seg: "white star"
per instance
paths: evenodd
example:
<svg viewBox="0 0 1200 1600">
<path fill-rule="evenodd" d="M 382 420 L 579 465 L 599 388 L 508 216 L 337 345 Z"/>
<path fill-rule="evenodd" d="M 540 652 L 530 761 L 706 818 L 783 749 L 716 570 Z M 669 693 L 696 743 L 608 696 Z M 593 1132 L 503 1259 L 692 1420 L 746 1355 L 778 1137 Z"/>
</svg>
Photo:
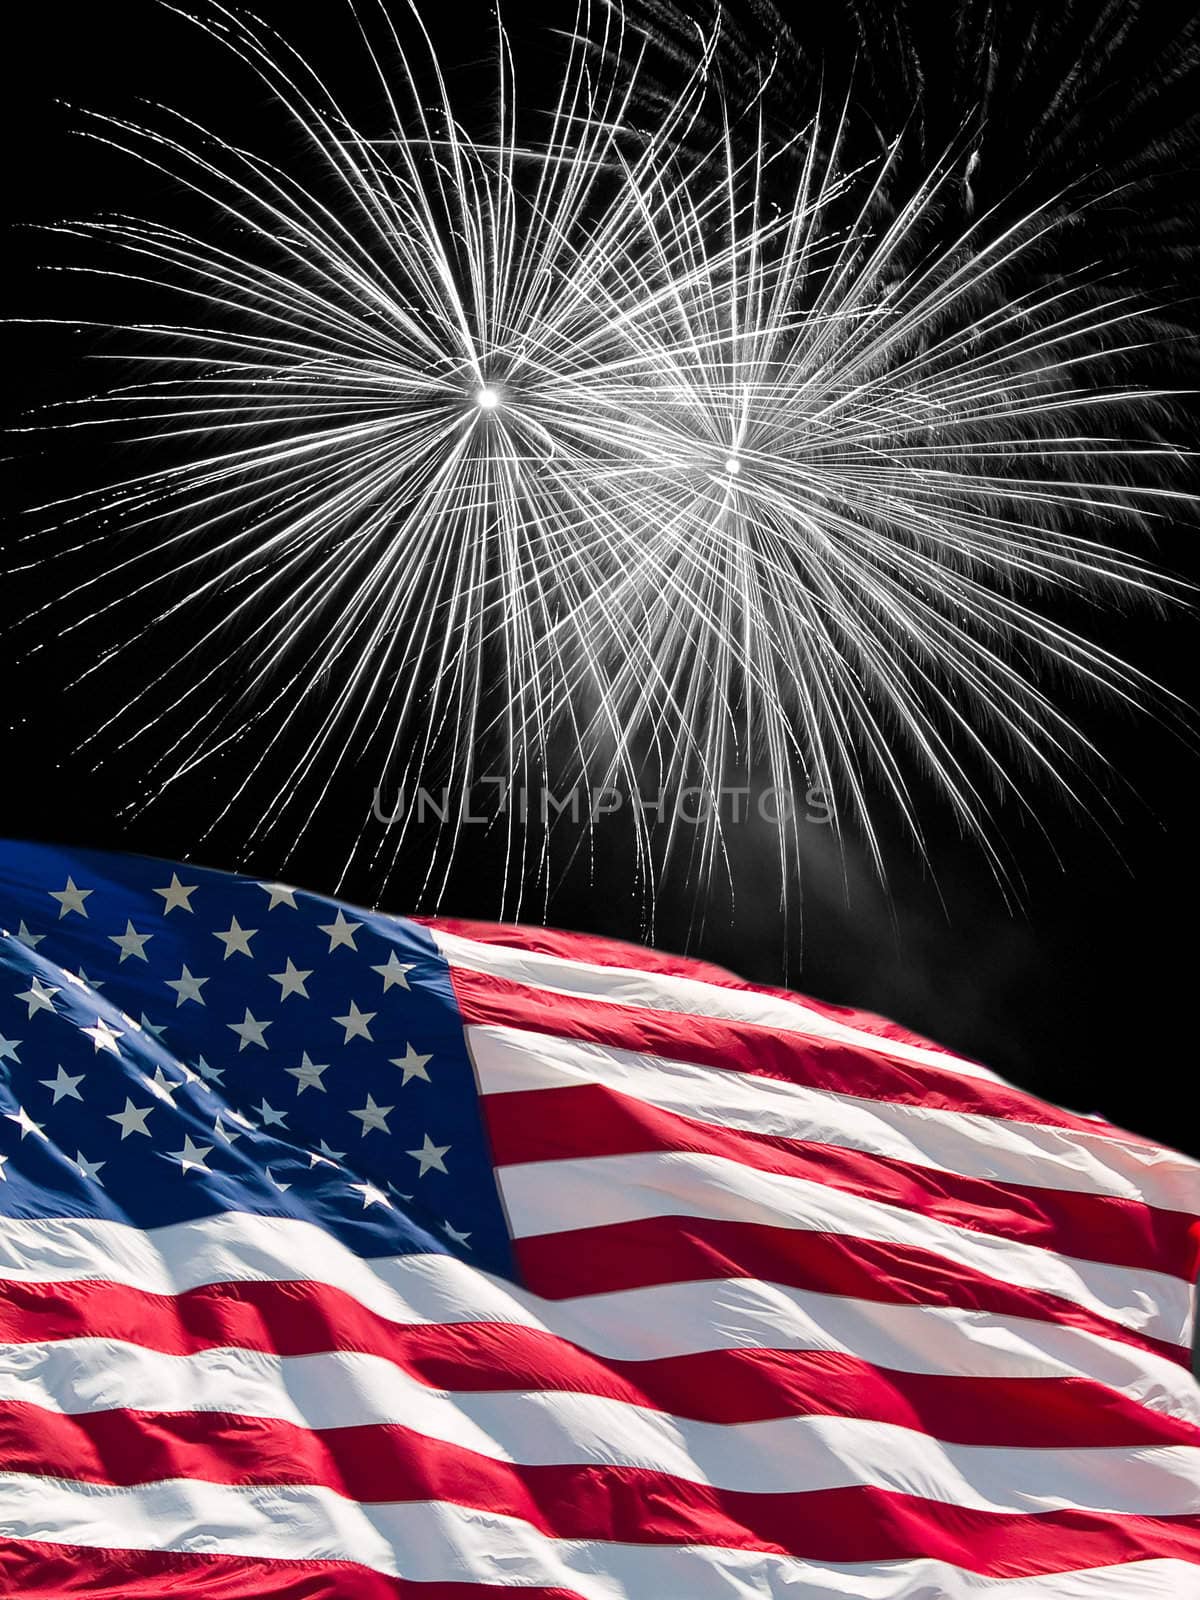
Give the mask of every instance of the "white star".
<svg viewBox="0 0 1200 1600">
<path fill-rule="evenodd" d="M 90 978 L 81 966 L 76 974 L 66 970 L 64 974 L 68 981 L 80 988 L 86 990 L 90 989 L 97 990 L 105 986 L 102 981 Z"/>
<path fill-rule="evenodd" d="M 118 946 L 121 951 L 119 965 L 132 956 L 144 962 L 148 961 L 144 948 L 145 944 L 154 936 L 149 934 L 143 935 L 138 934 L 131 921 L 127 920 L 124 936 L 109 936 L 109 940 Z"/>
<path fill-rule="evenodd" d="M 334 922 L 328 925 L 319 925 L 319 930 L 328 934 L 330 939 L 329 953 L 340 946 L 345 946 L 353 950 L 357 950 L 353 935 L 363 925 L 358 922 L 350 922 L 345 918 L 340 908 Z"/>
<path fill-rule="evenodd" d="M 215 1118 L 213 1131 L 215 1136 L 230 1144 L 242 1135 L 239 1131 L 233 1131 L 225 1128 L 219 1115 Z"/>
<path fill-rule="evenodd" d="M 223 1078 L 224 1068 L 210 1066 L 202 1055 L 197 1057 L 196 1066 L 201 1078 L 208 1082 L 216 1082 L 220 1084 Z"/>
<path fill-rule="evenodd" d="M 6 1155 L 0 1154 L 0 1181 L 7 1181 L 7 1175 L 4 1168 L 10 1158 Z"/>
<path fill-rule="evenodd" d="M 349 1114 L 362 1121 L 362 1136 L 374 1128 L 386 1133 L 390 1133 L 386 1120 L 387 1115 L 395 1109 L 391 1106 L 385 1107 L 377 1105 L 368 1092 L 365 1106 L 357 1110 L 350 1110 Z"/>
<path fill-rule="evenodd" d="M 361 1037 L 373 1042 L 372 1036 L 369 1030 L 369 1024 L 377 1014 L 361 1012 L 353 1000 L 351 1000 L 348 1015 L 331 1018 L 333 1021 L 343 1026 L 345 1030 L 343 1044 L 348 1044 L 352 1038 Z"/>
<path fill-rule="evenodd" d="M 93 1039 L 96 1051 L 106 1049 L 115 1055 L 120 1054 L 115 1041 L 125 1035 L 121 1032 L 112 1028 L 102 1019 L 98 1019 L 94 1027 L 79 1030 Z"/>
<path fill-rule="evenodd" d="M 261 883 L 257 885 L 269 895 L 268 911 L 272 910 L 282 903 L 293 909 L 297 909 L 295 898 L 295 890 L 289 886 L 278 884 Z"/>
<path fill-rule="evenodd" d="M 23 1107 L 19 1106 L 15 1113 L 5 1113 L 6 1118 L 17 1123 L 21 1131 L 22 1141 L 31 1132 L 38 1134 L 43 1140 L 47 1138 L 43 1125 L 34 1122 Z"/>
<path fill-rule="evenodd" d="M 225 959 L 236 953 L 252 956 L 249 944 L 250 939 L 257 933 L 256 929 L 245 930 L 239 926 L 236 917 L 232 917 L 229 930 L 222 932 L 214 932 L 213 936 L 225 943 Z"/>
<path fill-rule="evenodd" d="M 269 1167 L 265 1169 L 266 1175 L 275 1188 L 280 1192 L 285 1192 L 293 1186 L 290 1182 L 282 1182 L 275 1178 Z"/>
<path fill-rule="evenodd" d="M 0 1060 L 9 1059 L 19 1063 L 17 1051 L 23 1041 L 8 1040 L 0 1033 Z"/>
<path fill-rule="evenodd" d="M 333 1163 L 339 1162 L 344 1159 L 345 1152 L 338 1152 L 332 1149 L 323 1138 L 318 1141 L 318 1146 L 322 1156 L 327 1160 Z"/>
<path fill-rule="evenodd" d="M 310 1169 L 318 1164 L 325 1165 L 335 1166 L 335 1162 L 327 1157 L 319 1154 L 314 1151 L 310 1151 L 309 1156 Z"/>
<path fill-rule="evenodd" d="M 375 1204 L 381 1204 L 392 1210 L 392 1204 L 385 1192 L 369 1182 L 360 1184 L 350 1184 L 349 1188 L 363 1195 L 363 1209 Z"/>
<path fill-rule="evenodd" d="M 143 1075 L 145 1086 L 161 1100 L 173 1105 L 173 1095 L 183 1087 L 182 1083 L 166 1077 L 161 1066 L 156 1064 L 153 1080 Z"/>
<path fill-rule="evenodd" d="M 452 1227 L 447 1221 L 443 1225 L 446 1235 L 454 1242 L 466 1248 L 471 1248 L 467 1242 L 471 1236 L 470 1231 L 460 1232 Z"/>
<path fill-rule="evenodd" d="M 31 981 L 31 988 L 16 997 L 26 1001 L 28 1007 L 27 1016 L 31 1019 L 37 1010 L 44 1010 L 56 1015 L 56 1009 L 52 1002 L 52 996 L 61 991 L 56 986 L 43 986 L 35 976 Z"/>
<path fill-rule="evenodd" d="M 264 1036 L 265 1030 L 273 1024 L 271 1020 L 260 1021 L 255 1019 L 247 1007 L 243 1021 L 237 1024 L 226 1024 L 230 1029 L 240 1036 L 239 1053 L 252 1043 L 262 1048 L 267 1048 Z"/>
<path fill-rule="evenodd" d="M 416 963 L 406 964 L 399 962 L 396 953 L 393 949 L 386 964 L 374 965 L 370 969 L 382 976 L 385 994 L 392 986 L 397 985 L 408 991 L 407 974 L 413 970 Z"/>
<path fill-rule="evenodd" d="M 406 1052 L 402 1058 L 390 1058 L 390 1063 L 402 1069 L 404 1074 L 401 1086 L 406 1085 L 411 1078 L 418 1077 L 429 1083 L 429 1076 L 425 1068 L 431 1058 L 430 1054 L 420 1055 L 410 1043 L 406 1043 Z"/>
<path fill-rule="evenodd" d="M 200 977 L 192 974 L 186 965 L 182 965 L 180 978 L 176 980 L 163 980 L 166 986 L 175 990 L 177 994 L 176 1009 L 189 1000 L 202 1005 L 206 1004 L 200 991 L 203 985 L 211 980 L 207 977 Z"/>
<path fill-rule="evenodd" d="M 178 1161 L 184 1174 L 194 1170 L 209 1175 L 211 1170 L 205 1164 L 205 1158 L 212 1153 L 213 1146 L 201 1146 L 194 1143 L 189 1135 L 185 1134 L 183 1149 L 179 1151 L 166 1153 L 173 1159 Z"/>
<path fill-rule="evenodd" d="M 289 956 L 284 972 L 268 975 L 281 985 L 281 1002 L 293 994 L 298 994 L 304 998 L 310 998 L 304 982 L 312 973 L 312 969 L 306 970 L 297 969 Z"/>
<path fill-rule="evenodd" d="M 161 1041 L 167 1026 L 153 1024 L 149 1019 L 144 1011 L 142 1011 L 137 1025 L 141 1031 L 150 1035 L 156 1040 Z"/>
<path fill-rule="evenodd" d="M 328 1069 L 328 1064 L 314 1064 L 306 1053 L 302 1052 L 302 1065 L 298 1067 L 284 1069 L 297 1079 L 297 1097 L 307 1088 L 312 1087 L 322 1092 L 327 1092 L 321 1080 L 324 1071 Z"/>
<path fill-rule="evenodd" d="M 64 1097 L 73 1098 L 82 1102 L 83 1098 L 77 1087 L 84 1079 L 84 1074 L 73 1076 L 67 1073 L 60 1063 L 55 1079 L 39 1080 L 40 1084 L 53 1092 L 53 1104 L 57 1104 Z"/>
<path fill-rule="evenodd" d="M 95 891 L 88 889 L 81 889 L 76 886 L 72 877 L 68 876 L 64 891 L 49 891 L 50 896 L 60 902 L 59 920 L 73 912 L 87 918 L 88 914 L 83 902 Z"/>
<path fill-rule="evenodd" d="M 30 932 L 24 920 L 20 920 L 18 930 L 18 939 L 31 949 L 35 949 L 44 939 L 46 935 L 35 935 Z"/>
<path fill-rule="evenodd" d="M 264 1097 L 260 1105 L 252 1108 L 259 1117 L 263 1127 L 268 1127 L 274 1125 L 286 1127 L 286 1114 L 273 1108 Z"/>
<path fill-rule="evenodd" d="M 99 1172 L 108 1163 L 104 1161 L 93 1162 L 84 1157 L 81 1151 L 77 1151 L 75 1163 L 83 1177 L 99 1184 Z"/>
<path fill-rule="evenodd" d="M 446 1174 L 446 1168 L 442 1159 L 451 1147 L 449 1145 L 441 1147 L 434 1145 L 426 1132 L 421 1149 L 405 1152 L 419 1162 L 418 1177 L 423 1177 L 430 1168 Z"/>
<path fill-rule="evenodd" d="M 157 888 L 152 891 L 164 898 L 163 917 L 167 915 L 173 910 L 178 908 L 192 914 L 194 909 L 190 906 L 189 898 L 197 889 L 198 885 L 184 886 L 173 871 L 170 885 L 164 888 Z"/>
<path fill-rule="evenodd" d="M 122 1128 L 121 1137 L 122 1141 L 134 1132 L 151 1137 L 145 1125 L 146 1118 L 154 1111 L 155 1107 L 136 1108 L 130 1098 L 126 1097 L 124 1110 L 120 1113 L 109 1115 L 107 1119 L 116 1122 Z"/>
</svg>

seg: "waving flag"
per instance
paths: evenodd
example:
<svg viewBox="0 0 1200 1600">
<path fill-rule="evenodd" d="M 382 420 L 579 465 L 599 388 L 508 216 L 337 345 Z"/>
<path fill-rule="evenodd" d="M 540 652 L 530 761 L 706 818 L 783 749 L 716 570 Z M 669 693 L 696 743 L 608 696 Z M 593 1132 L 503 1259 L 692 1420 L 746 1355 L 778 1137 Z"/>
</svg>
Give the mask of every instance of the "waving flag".
<svg viewBox="0 0 1200 1600">
<path fill-rule="evenodd" d="M 465 1600 L 490 1588 L 588 1600 L 824 1600 L 1178 1600 L 1200 1594 L 1200 1392 L 1189 1371 L 1200 1166 L 1102 1121 L 1058 1109 L 879 1019 L 748 985 L 717 969 L 599 940 L 514 927 L 404 921 L 271 884 L 176 864 L 15 844 L 0 847 L 0 1594 L 130 1600 L 169 1594 L 215 1600 Z"/>
</svg>

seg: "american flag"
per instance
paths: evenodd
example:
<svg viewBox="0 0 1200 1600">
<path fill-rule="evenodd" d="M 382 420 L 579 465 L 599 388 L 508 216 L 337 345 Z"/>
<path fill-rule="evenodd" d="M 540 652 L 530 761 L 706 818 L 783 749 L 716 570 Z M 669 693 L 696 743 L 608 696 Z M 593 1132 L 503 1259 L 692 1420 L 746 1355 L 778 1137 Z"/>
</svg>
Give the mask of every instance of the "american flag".
<svg viewBox="0 0 1200 1600">
<path fill-rule="evenodd" d="M 0 1593 L 24 1596 L 230 1600 L 465 1600 L 489 1588 L 588 1600 L 848 1600 L 1179 1600 L 1200 1594 L 1200 1391 L 1189 1371 L 1200 1166 L 1098 1119 L 1057 1109 L 896 1026 L 645 949 L 532 928 L 408 920 L 185 865 L 11 843 L 0 850 Z"/>
</svg>

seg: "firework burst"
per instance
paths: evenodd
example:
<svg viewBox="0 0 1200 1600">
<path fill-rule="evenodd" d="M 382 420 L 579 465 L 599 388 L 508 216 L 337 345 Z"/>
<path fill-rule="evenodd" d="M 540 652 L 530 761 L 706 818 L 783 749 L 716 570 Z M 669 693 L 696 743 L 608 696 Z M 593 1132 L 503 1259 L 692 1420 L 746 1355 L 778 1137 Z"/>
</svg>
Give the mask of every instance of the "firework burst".
<svg viewBox="0 0 1200 1600">
<path fill-rule="evenodd" d="M 950 163 L 900 199 L 889 185 L 896 152 L 857 170 L 843 160 L 842 122 L 819 115 L 782 150 L 769 144 L 753 105 L 722 94 L 707 38 L 683 89 L 641 126 L 638 36 L 611 7 L 581 9 L 555 101 L 538 125 L 522 108 L 507 40 L 498 34 L 495 120 L 485 136 L 460 114 L 428 37 L 411 16 L 412 50 L 383 13 L 360 40 L 384 119 L 369 130 L 347 115 L 317 71 L 266 29 L 215 6 L 201 20 L 264 84 L 303 142 L 285 165 L 162 113 L 153 128 L 105 119 L 92 134 L 170 174 L 208 217 L 197 229 L 120 216 L 69 228 L 120 253 L 119 277 L 184 305 L 178 318 L 127 324 L 152 375 L 95 397 L 59 427 L 121 427 L 174 459 L 54 508 L 54 559 L 98 540 L 114 553 L 102 576 L 55 587 L 54 609 L 130 651 L 169 631 L 169 664 L 95 733 L 101 745 L 139 749 L 156 798 L 220 757 L 238 772 L 213 820 L 244 812 L 251 838 L 312 827 L 348 765 L 397 790 L 446 783 L 462 794 L 486 765 L 516 783 L 640 787 L 650 767 L 664 786 L 700 789 L 702 869 L 721 851 L 720 791 L 737 774 L 762 769 L 794 819 L 797 796 L 816 783 L 879 853 L 871 799 L 881 786 L 920 838 L 910 775 L 921 768 L 1004 870 L 989 824 L 997 798 L 1023 799 L 1018 775 L 1032 769 L 1076 799 L 1088 745 L 1045 686 L 1064 679 L 1136 701 L 1151 687 L 1134 670 L 1059 619 L 1046 597 L 1161 597 L 1166 590 L 1124 536 L 1180 499 L 1167 474 L 1179 453 L 1147 439 L 1166 397 L 1122 380 L 1122 359 L 1149 337 L 1142 308 L 1088 283 L 1046 280 L 1051 214 L 1035 213 L 932 246 Z M 366 851 L 381 882 L 405 840 L 405 828 L 348 845 L 347 864 Z M 778 832 L 785 879 L 796 838 L 786 821 Z M 650 873 L 658 844 L 642 833 Z M 696 138 L 720 130 L 697 160 Z"/>
</svg>

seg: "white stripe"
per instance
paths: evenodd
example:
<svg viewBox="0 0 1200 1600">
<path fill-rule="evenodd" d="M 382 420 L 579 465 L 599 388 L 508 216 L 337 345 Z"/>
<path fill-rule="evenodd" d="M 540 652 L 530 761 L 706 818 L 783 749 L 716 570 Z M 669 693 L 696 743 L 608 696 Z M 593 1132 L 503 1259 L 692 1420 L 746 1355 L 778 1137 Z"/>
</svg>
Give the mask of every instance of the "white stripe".
<svg viewBox="0 0 1200 1600">
<path fill-rule="evenodd" d="M 395 1424 L 491 1460 L 527 1466 L 584 1465 L 634 1467 L 721 1489 L 773 1495 L 864 1486 L 986 1512 L 1027 1514 L 1074 1508 L 1119 1515 L 1176 1515 L 1200 1512 L 1200 1446 L 1050 1448 L 1032 1449 L 944 1443 L 911 1428 L 853 1417 L 803 1416 L 727 1425 L 690 1421 L 607 1397 L 560 1391 L 450 1392 L 428 1387 L 383 1358 L 350 1350 L 291 1358 L 227 1347 L 177 1357 L 113 1339 L 87 1338 L 0 1347 L 0 1402 L 22 1402 L 71 1416 L 119 1408 L 149 1413 L 214 1412 L 280 1420 L 313 1430 Z"/>
<path fill-rule="evenodd" d="M 559 1586 L 589 1600 L 753 1600 L 764 1595 L 781 1600 L 911 1600 L 919 1594 L 944 1600 L 1183 1600 L 1196 1593 L 1197 1567 L 1187 1562 L 1160 1560 L 1035 1578 L 989 1579 L 932 1559 L 832 1565 L 767 1553 L 706 1546 L 639 1545 L 549 1539 L 518 1519 L 438 1501 L 361 1506 L 320 1487 L 234 1486 L 175 1480 L 129 1489 L 88 1485 L 24 1474 L 1 1474 L 0 1524 L 11 1538 L 43 1541 L 52 1528 L 56 1543 L 101 1549 L 162 1550 L 293 1560 L 346 1561 L 383 1574 L 420 1582 L 468 1581 L 518 1587 Z"/>
<path fill-rule="evenodd" d="M 498 1025 L 473 1025 L 466 1029 L 484 1095 L 596 1082 L 667 1111 L 711 1124 L 901 1159 L 936 1170 L 996 1181 L 1112 1196 L 1170 1209 L 1200 1213 L 1200 1167 L 1182 1156 L 1068 1130 L 976 1114 L 858 1097 L 724 1068 L 710 1067 Z"/>
<path fill-rule="evenodd" d="M 760 1224 L 802 1232 L 820 1230 L 853 1239 L 917 1246 L 1006 1283 L 1052 1293 L 1128 1327 L 1180 1345 L 1189 1345 L 1193 1288 L 1165 1274 L 1086 1261 L 959 1227 L 889 1204 L 840 1191 L 811 1180 L 753 1170 L 739 1162 L 715 1155 L 672 1151 L 525 1163 L 496 1171 L 514 1238 L 541 1236 L 656 1217 L 692 1217 Z"/>
<path fill-rule="evenodd" d="M 1007 1377 L 1055 1377 L 1083 1373 L 1161 1412 L 1200 1424 L 1200 1389 L 1187 1371 L 1164 1357 L 1094 1333 L 1041 1321 L 945 1307 L 903 1306 L 799 1290 L 746 1278 L 660 1285 L 558 1301 L 544 1300 L 447 1255 L 405 1255 L 364 1260 L 316 1225 L 297 1219 L 228 1212 L 143 1233 L 127 1224 L 88 1218 L 0 1219 L 0 1280 L 41 1283 L 108 1281 L 153 1294 L 174 1295 L 208 1284 L 245 1281 L 324 1283 L 345 1293 L 374 1313 L 401 1326 L 493 1322 L 531 1327 L 571 1341 L 601 1359 L 634 1361 L 713 1350 L 749 1348 L 841 1350 L 884 1368 L 918 1373 Z"/>
<path fill-rule="evenodd" d="M 434 926 L 428 929 L 450 965 L 499 977 L 545 991 L 584 997 L 595 1001 L 737 1021 L 846 1044 L 879 1055 L 932 1067 L 944 1072 L 1001 1083 L 1002 1079 L 986 1068 L 943 1052 L 870 1033 L 833 1020 L 795 999 L 718 986 L 697 979 L 632 968 L 601 965 L 467 939 Z"/>
<path fill-rule="evenodd" d="M 815 1350 L 850 1354 L 884 1371 L 986 1378 L 1051 1378 L 1084 1375 L 1150 1408 L 1200 1425 L 1200 1388 L 1183 1368 L 1163 1357 L 1086 1331 L 1041 1321 L 948 1307 L 902 1305 L 820 1293 L 745 1278 L 662 1285 L 542 1305 L 561 1335 L 612 1359 L 637 1360 L 663 1356 L 665 1331 L 673 1353 L 719 1349 Z"/>
</svg>

